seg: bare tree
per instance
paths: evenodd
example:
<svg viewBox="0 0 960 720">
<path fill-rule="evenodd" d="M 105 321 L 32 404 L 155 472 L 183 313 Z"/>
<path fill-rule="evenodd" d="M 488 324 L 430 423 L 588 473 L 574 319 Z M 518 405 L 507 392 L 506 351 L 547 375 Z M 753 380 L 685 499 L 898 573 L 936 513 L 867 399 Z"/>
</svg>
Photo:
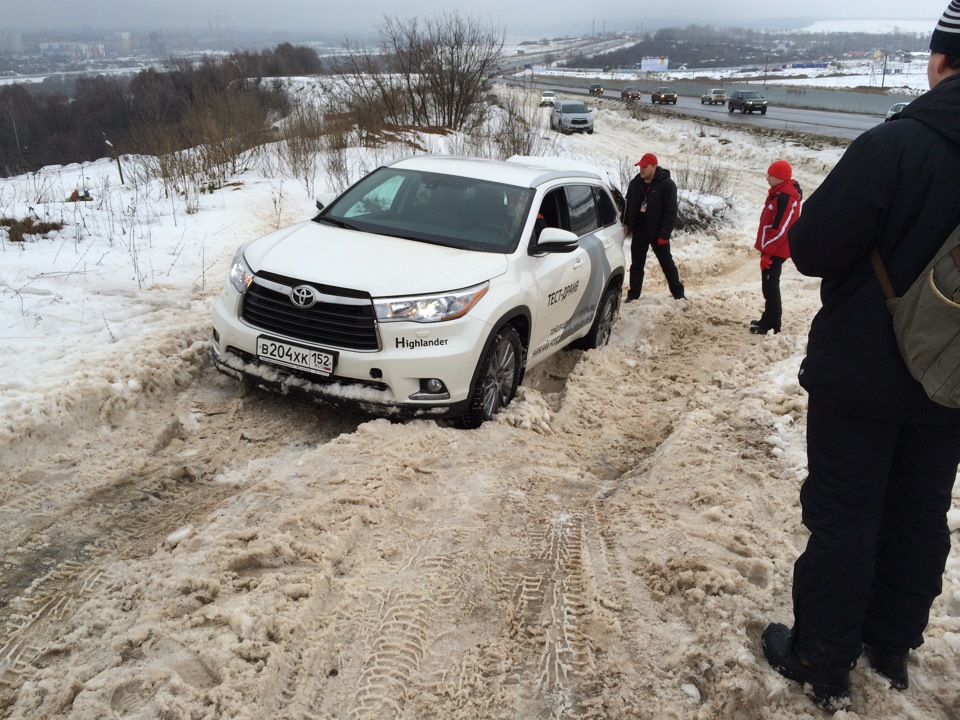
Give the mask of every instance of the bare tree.
<svg viewBox="0 0 960 720">
<path fill-rule="evenodd" d="M 360 49 L 357 45 L 350 46 L 333 66 L 334 87 L 345 111 L 368 117 L 374 112 L 382 125 L 439 126 L 458 131 L 469 129 L 479 118 L 488 79 L 501 63 L 504 32 L 454 11 L 426 21 L 415 18 L 404 20 L 386 17 L 378 28 L 381 40 L 378 52 Z"/>
</svg>

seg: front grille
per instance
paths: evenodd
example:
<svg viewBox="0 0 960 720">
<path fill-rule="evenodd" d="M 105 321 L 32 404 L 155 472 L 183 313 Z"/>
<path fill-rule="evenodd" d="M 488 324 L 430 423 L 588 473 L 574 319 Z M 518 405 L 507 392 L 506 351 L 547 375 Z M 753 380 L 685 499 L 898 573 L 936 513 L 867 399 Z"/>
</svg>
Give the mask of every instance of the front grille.
<svg viewBox="0 0 960 720">
<path fill-rule="evenodd" d="M 375 318 L 369 295 L 355 291 L 296 280 L 270 274 L 258 274 L 244 295 L 241 307 L 241 317 L 247 323 L 266 332 L 329 347 L 367 351 L 379 350 Z M 322 294 L 333 297 L 333 301 L 321 301 L 309 308 L 302 308 L 293 304 L 289 295 L 290 289 L 300 285 L 309 285 Z M 369 302 L 361 304 L 337 303 L 336 297 L 346 299 L 364 299 Z"/>
<path fill-rule="evenodd" d="M 587 120 L 583 119 L 575 119 L 571 120 L 571 125 L 585 125 L 587 124 Z"/>
</svg>

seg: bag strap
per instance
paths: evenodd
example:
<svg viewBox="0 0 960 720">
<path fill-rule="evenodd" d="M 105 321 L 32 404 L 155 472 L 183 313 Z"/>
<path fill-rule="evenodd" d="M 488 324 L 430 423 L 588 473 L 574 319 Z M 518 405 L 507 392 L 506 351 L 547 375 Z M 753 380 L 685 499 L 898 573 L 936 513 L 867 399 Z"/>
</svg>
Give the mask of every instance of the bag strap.
<svg viewBox="0 0 960 720">
<path fill-rule="evenodd" d="M 950 234 L 923 271 L 918 277 L 926 275 L 942 257 L 948 254 L 952 257 L 957 268 L 960 272 L 960 224 Z M 893 300 L 897 297 L 878 249 L 875 245 L 871 250 L 871 259 L 874 271 L 886 300 Z"/>
<path fill-rule="evenodd" d="M 876 246 L 871 248 L 871 259 L 874 271 L 886 300 L 896 299 L 896 295 L 882 259 Z"/>
</svg>

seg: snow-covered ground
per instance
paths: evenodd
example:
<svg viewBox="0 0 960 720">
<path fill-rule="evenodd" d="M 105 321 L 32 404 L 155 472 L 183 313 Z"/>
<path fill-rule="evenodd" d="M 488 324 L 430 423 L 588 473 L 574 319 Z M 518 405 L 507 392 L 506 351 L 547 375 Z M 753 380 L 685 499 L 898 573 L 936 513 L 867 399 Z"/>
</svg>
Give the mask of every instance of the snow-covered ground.
<svg viewBox="0 0 960 720">
<path fill-rule="evenodd" d="M 817 282 L 784 268 L 784 332 L 759 338 L 746 330 L 763 305 L 754 239 L 769 163 L 786 158 L 809 195 L 843 153 L 836 144 L 709 128 L 670 114 L 634 120 L 613 101 L 597 110 L 594 136 L 548 136 L 547 154 L 595 163 L 622 178 L 644 152 L 653 152 L 676 175 L 718 168 L 730 178 L 728 221 L 712 232 L 678 233 L 672 243 L 689 301 L 673 302 L 652 257 L 641 301 L 625 305 L 609 346 L 593 352 L 568 351 L 531 373 L 508 411 L 476 431 L 459 431 L 431 422 L 390 423 L 249 390 L 212 369 L 209 357 L 210 311 L 237 245 L 312 214 L 311 192 L 337 183 L 320 172 L 310 183 L 293 178 L 272 148 L 221 189 L 186 197 L 142 176 L 139 159 L 124 156 L 124 185 L 112 160 L 55 168 L 0 181 L 0 216 L 62 222 L 63 229 L 15 243 L 0 229 L 0 712 L 10 718 L 736 718 L 782 720 L 820 716 L 798 687 L 769 670 L 758 648 L 759 631 L 768 620 L 790 621 L 791 565 L 806 542 L 796 499 L 805 472 L 804 423 L 806 396 L 795 380 L 811 318 L 819 307 Z M 955 491 L 951 522 L 954 546 L 924 644 L 910 659 L 911 689 L 898 694 L 862 663 L 853 672 L 853 707 L 834 717 L 954 719 L 960 712 L 960 492 Z M 464 139 L 424 133 L 403 144 L 349 151 L 346 164 L 353 179 L 388 158 L 412 151 L 448 152 Z M 85 189 L 93 200 L 67 203 L 72 191 Z"/>
</svg>

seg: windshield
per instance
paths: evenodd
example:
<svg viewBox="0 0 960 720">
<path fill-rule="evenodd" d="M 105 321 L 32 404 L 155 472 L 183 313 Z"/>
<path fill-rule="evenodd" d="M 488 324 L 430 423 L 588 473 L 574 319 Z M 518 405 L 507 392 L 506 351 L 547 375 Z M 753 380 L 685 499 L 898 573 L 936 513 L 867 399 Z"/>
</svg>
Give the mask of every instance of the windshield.
<svg viewBox="0 0 960 720">
<path fill-rule="evenodd" d="M 753 99 L 759 98 L 761 97 L 759 93 L 755 92 L 745 92 L 743 95 L 744 98 Z"/>
<path fill-rule="evenodd" d="M 587 107 L 584 103 L 576 102 L 574 103 L 566 103 L 562 105 L 562 111 L 566 113 L 587 113 L 588 111 Z"/>
<path fill-rule="evenodd" d="M 526 222 L 534 193 L 532 189 L 463 177 L 420 171 L 380 168 L 357 183 L 314 218 L 315 222 L 326 223 L 370 233 L 397 237 L 455 248 L 483 252 L 509 253 L 515 250 Z"/>
</svg>

